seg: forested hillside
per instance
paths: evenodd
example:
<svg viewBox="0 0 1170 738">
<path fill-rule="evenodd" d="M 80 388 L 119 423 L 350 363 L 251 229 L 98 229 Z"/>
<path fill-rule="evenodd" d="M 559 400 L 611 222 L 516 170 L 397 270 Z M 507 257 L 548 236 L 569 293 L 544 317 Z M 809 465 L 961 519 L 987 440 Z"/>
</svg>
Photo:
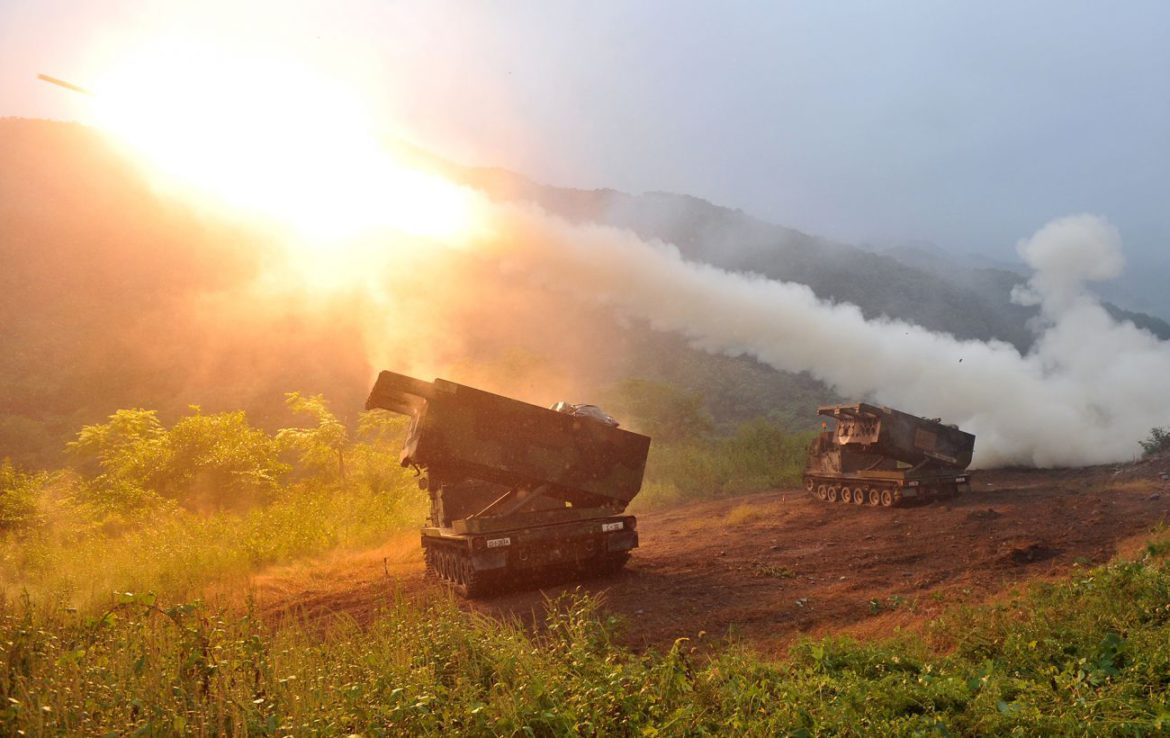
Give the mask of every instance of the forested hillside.
<svg viewBox="0 0 1170 738">
<path fill-rule="evenodd" d="M 1036 315 L 1036 308 L 1012 304 L 1011 289 L 1026 282 L 1025 275 L 1003 269 L 968 266 L 943 255 L 906 250 L 878 253 L 760 220 L 738 210 L 722 207 L 692 196 L 658 192 L 634 195 L 608 189 L 580 190 L 542 185 L 502 169 L 472 169 L 446 164 L 452 176 L 482 189 L 498 199 L 530 201 L 573 221 L 603 223 L 631 230 L 643 237 L 675 243 L 686 257 L 732 270 L 756 272 L 771 278 L 807 284 L 820 298 L 856 304 L 868 318 L 887 315 L 965 339 L 1005 340 L 1025 352 L 1034 338 L 1027 322 Z M 1116 317 L 1131 321 L 1161 337 L 1170 339 L 1170 325 L 1158 318 L 1109 306 Z"/>
</svg>

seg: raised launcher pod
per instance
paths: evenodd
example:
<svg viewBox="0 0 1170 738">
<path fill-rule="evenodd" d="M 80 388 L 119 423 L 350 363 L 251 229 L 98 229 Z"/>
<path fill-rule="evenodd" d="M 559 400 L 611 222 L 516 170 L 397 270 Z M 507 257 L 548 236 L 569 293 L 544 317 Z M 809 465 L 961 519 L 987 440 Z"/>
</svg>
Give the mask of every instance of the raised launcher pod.
<svg viewBox="0 0 1170 738">
<path fill-rule="evenodd" d="M 428 574 L 451 582 L 459 593 L 470 598 L 548 570 L 581 576 L 614 572 L 623 567 L 638 542 L 635 517 L 621 514 L 641 487 L 650 438 L 615 427 L 593 416 L 558 412 L 441 379 L 429 382 L 383 370 L 365 405 L 411 416 L 412 420 L 400 463 L 424 473 L 419 485 L 429 493 L 432 509 L 422 539 Z"/>
<path fill-rule="evenodd" d="M 975 436 L 937 419 L 927 419 L 886 407 L 857 403 L 819 407 L 818 414 L 836 419 L 836 427 L 820 433 L 810 447 L 804 482 L 806 489 L 821 500 L 892 507 L 911 499 L 927 499 L 970 491 L 970 475 L 964 471 L 971 463 Z"/>
</svg>

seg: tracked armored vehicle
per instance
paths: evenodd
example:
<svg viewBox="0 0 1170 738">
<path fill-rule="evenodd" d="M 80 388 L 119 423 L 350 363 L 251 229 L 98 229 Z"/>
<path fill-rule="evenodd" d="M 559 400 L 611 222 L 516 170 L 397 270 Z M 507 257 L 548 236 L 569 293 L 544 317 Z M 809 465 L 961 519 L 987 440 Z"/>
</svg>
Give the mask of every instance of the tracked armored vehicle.
<svg viewBox="0 0 1170 738">
<path fill-rule="evenodd" d="M 890 507 L 914 500 L 948 496 L 970 491 L 970 476 L 965 471 L 971 462 L 975 437 L 937 419 L 926 419 L 886 407 L 858 403 L 819 407 L 817 413 L 836 420 L 835 428 L 822 431 L 811 445 L 804 477 L 804 487 L 816 497 L 827 502 Z"/>
<path fill-rule="evenodd" d="M 400 457 L 402 465 L 416 470 L 432 504 L 421 538 L 428 575 L 450 582 L 460 595 L 471 598 L 549 575 L 572 578 L 611 573 L 623 567 L 639 541 L 634 516 L 621 514 L 641 488 L 650 438 L 621 429 L 594 406 L 558 403 L 557 409 L 547 409 L 438 378 L 432 383 L 384 370 L 379 376 L 365 405 L 411 416 L 410 430 Z"/>
</svg>

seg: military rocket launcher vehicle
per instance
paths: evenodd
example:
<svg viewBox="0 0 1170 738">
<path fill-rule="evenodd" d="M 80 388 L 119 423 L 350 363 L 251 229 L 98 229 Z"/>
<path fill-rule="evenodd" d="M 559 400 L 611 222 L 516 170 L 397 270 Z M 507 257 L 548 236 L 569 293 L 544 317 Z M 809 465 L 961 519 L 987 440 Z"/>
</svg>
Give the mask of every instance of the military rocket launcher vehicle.
<svg viewBox="0 0 1170 738">
<path fill-rule="evenodd" d="M 408 415 L 412 421 L 399 461 L 420 473 L 420 486 L 429 493 L 432 508 L 421 538 L 428 575 L 450 582 L 460 595 L 471 598 L 549 572 L 575 577 L 617 572 L 639 544 L 635 516 L 621 514 L 641 488 L 650 438 L 623 429 L 595 407 L 560 403 L 552 410 L 441 379 L 430 382 L 383 370 L 378 377 L 365 406 Z"/>
<path fill-rule="evenodd" d="M 805 488 L 819 499 L 830 502 L 891 507 L 911 500 L 953 495 L 970 491 L 970 475 L 965 472 L 972 459 L 975 436 L 938 420 L 923 418 L 886 407 L 857 403 L 819 407 L 818 414 L 835 419 L 837 427 L 821 432 L 811 445 L 804 477 Z"/>
</svg>

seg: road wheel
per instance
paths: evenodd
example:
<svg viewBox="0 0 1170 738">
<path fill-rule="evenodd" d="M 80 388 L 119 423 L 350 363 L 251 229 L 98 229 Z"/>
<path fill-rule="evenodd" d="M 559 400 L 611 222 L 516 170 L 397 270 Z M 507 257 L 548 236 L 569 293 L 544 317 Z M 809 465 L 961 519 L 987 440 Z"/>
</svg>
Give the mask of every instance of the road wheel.
<svg viewBox="0 0 1170 738">
<path fill-rule="evenodd" d="M 840 488 L 834 485 L 829 487 L 827 491 L 827 500 L 833 503 L 837 502 L 839 498 Z"/>
<path fill-rule="evenodd" d="M 431 547 L 425 547 L 424 550 L 425 576 L 428 578 L 438 578 L 437 564 L 435 550 Z"/>
<path fill-rule="evenodd" d="M 815 488 L 815 481 L 811 478 L 805 478 L 804 482 L 804 486 L 807 492 L 813 493 Z"/>
<path fill-rule="evenodd" d="M 877 506 L 881 504 L 881 490 L 877 488 L 868 488 L 867 491 L 868 504 L 871 506 Z"/>
<path fill-rule="evenodd" d="M 866 501 L 866 490 L 863 488 L 855 488 L 853 492 L 853 503 L 856 505 L 863 505 Z"/>
<path fill-rule="evenodd" d="M 894 496 L 892 490 L 888 489 L 882 489 L 880 495 L 881 506 L 886 507 L 891 507 L 894 503 Z"/>
<path fill-rule="evenodd" d="M 470 599 L 483 595 L 487 589 L 484 574 L 476 571 L 470 559 L 460 555 L 457 561 L 458 577 L 455 588 L 456 593 L 465 598 Z"/>
<path fill-rule="evenodd" d="M 853 496 L 853 492 L 851 488 L 847 487 L 843 487 L 840 493 L 840 499 L 842 503 L 848 504 L 852 503 Z"/>
<path fill-rule="evenodd" d="M 821 484 L 817 486 L 816 493 L 817 498 L 823 501 L 827 500 L 827 492 L 828 488 L 826 484 Z"/>
<path fill-rule="evenodd" d="M 467 562 L 463 561 L 457 561 L 456 565 L 457 573 L 457 577 L 454 583 L 454 589 L 457 595 L 464 598 L 469 598 L 466 574 L 462 569 Z"/>
</svg>

